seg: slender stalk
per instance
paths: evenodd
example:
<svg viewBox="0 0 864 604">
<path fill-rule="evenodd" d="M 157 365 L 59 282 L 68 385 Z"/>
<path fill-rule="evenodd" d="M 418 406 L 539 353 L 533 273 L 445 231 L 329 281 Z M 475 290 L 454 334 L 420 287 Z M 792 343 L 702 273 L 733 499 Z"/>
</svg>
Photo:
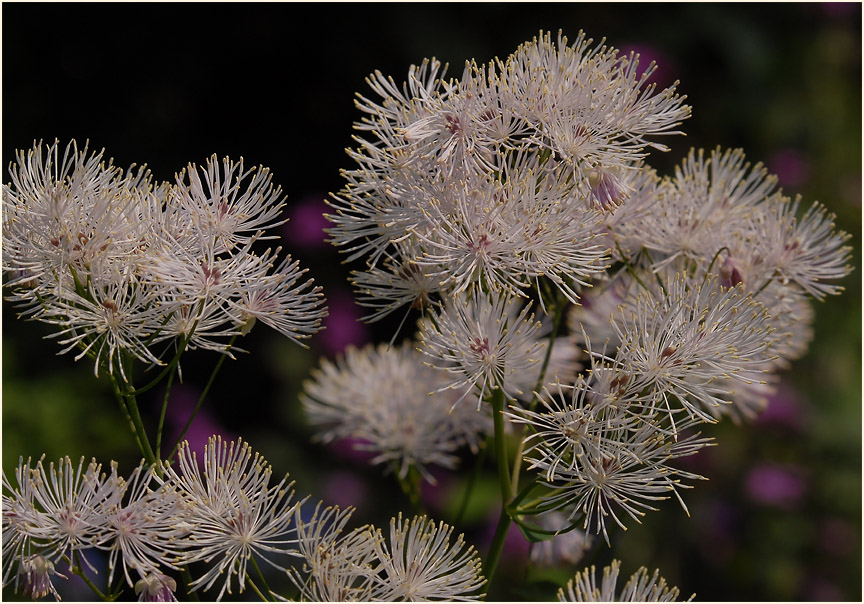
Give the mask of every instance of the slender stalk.
<svg viewBox="0 0 864 604">
<path fill-rule="evenodd" d="M 147 463 L 156 466 L 158 465 L 158 461 L 149 442 L 143 422 L 137 404 L 136 398 L 129 394 L 126 399 L 130 414 L 136 429 L 136 433 L 142 435 L 140 439 L 144 446 L 143 452 Z"/>
<path fill-rule="evenodd" d="M 477 479 L 485 462 L 490 443 L 487 441 L 478 454 L 476 458 L 474 467 L 471 474 L 460 504 L 454 523 L 457 526 L 461 525 L 472 493 L 477 482 Z"/>
<path fill-rule="evenodd" d="M 156 458 L 150 445 L 143 422 L 139 413 L 135 397 L 126 393 L 121 387 L 116 378 L 113 374 L 109 374 L 115 396 L 127 420 L 130 424 L 130 428 L 135 438 L 139 448 L 147 463 L 152 465 L 157 463 Z"/>
<path fill-rule="evenodd" d="M 550 360 L 555 340 L 563 319 L 566 306 L 566 297 L 559 291 L 555 301 L 553 325 L 544 359 L 534 392 L 538 393 L 545 383 L 545 376 Z M 522 463 L 522 453 L 524 449 L 524 434 L 527 427 L 523 424 L 518 432 L 519 436 L 516 455 L 514 461 L 511 481 L 514 491 L 519 488 L 518 486 Z M 533 410 L 539 402 L 536 393 L 530 404 L 529 410 Z"/>
<path fill-rule="evenodd" d="M 418 471 L 412 465 L 409 469 L 408 475 L 403 478 L 396 468 L 395 473 L 403 493 L 408 497 L 410 504 L 414 512 L 418 514 L 424 513 L 423 507 L 420 500 L 420 476 Z"/>
<path fill-rule="evenodd" d="M 269 586 L 254 556 L 250 556 L 250 561 L 258 576 L 264 589 L 268 593 L 273 593 Z M 252 581 L 250 578 L 250 583 L 255 591 L 261 597 L 264 602 L 268 600 Z"/>
<path fill-rule="evenodd" d="M 171 452 L 165 461 L 170 461 L 176 453 L 184 437 L 198 413 L 203 402 L 213 384 L 218 373 L 227 355 L 222 354 L 213 369 L 206 385 L 199 398 L 193 411 L 177 439 Z M 232 347 L 238 336 L 236 333 L 232 338 L 228 345 L 228 350 Z"/>
<path fill-rule="evenodd" d="M 136 429 L 135 424 L 131 416 L 125 400 L 115 379 L 111 378 L 112 389 L 122 413 L 129 424 L 130 429 L 142 454 L 146 457 L 145 448 Z"/>
<path fill-rule="evenodd" d="M 157 458 L 161 459 L 161 448 L 164 422 L 167 410 L 168 402 L 171 389 L 176 370 L 169 375 L 165 391 L 156 434 L 156 452 Z"/>
<path fill-rule="evenodd" d="M 497 570 L 497 566 L 501 556 L 506 538 L 508 532 L 511 524 L 511 519 L 507 512 L 506 505 L 502 505 L 501 513 L 486 560 L 484 572 L 487 583 L 491 585 L 492 578 Z"/>
<path fill-rule="evenodd" d="M 181 342 L 174 356 L 162 371 L 148 384 L 134 391 L 130 394 L 139 395 L 155 387 L 170 372 L 175 370 L 179 363 L 179 359 L 186 349 L 197 327 L 201 313 L 203 310 L 205 301 L 203 298 L 198 307 L 198 314 L 190 330 L 181 338 Z M 235 335 L 228 347 L 233 343 L 237 336 Z"/>
<path fill-rule="evenodd" d="M 485 579 L 490 585 L 502 552 L 507 533 L 510 527 L 511 521 L 508 510 L 508 505 L 513 496 L 504 430 L 504 420 L 503 415 L 504 395 L 502 389 L 498 388 L 492 393 L 491 399 L 494 427 L 494 442 L 496 462 L 501 490 L 501 513 L 486 560 L 485 569 Z"/>
<path fill-rule="evenodd" d="M 95 584 L 90 579 L 83 570 L 80 559 L 80 552 L 76 551 L 74 555 L 76 559 L 74 563 L 64 555 L 63 557 L 70 565 L 70 571 L 82 579 L 87 586 L 92 590 L 101 601 L 114 601 L 119 594 L 103 594 Z"/>
<path fill-rule="evenodd" d="M 504 395 L 502 389 L 498 388 L 492 393 L 492 404 L 494 428 L 494 441 L 497 466 L 503 503 L 507 503 L 512 497 L 511 479 L 508 470 L 508 460 L 504 428 L 503 408 L 504 402 Z"/>
<path fill-rule="evenodd" d="M 184 566 L 181 571 L 181 577 L 183 581 L 187 597 L 192 601 L 200 601 L 197 592 L 189 588 L 193 581 L 191 574 L 188 568 Z"/>
<path fill-rule="evenodd" d="M 179 362 L 181 356 L 185 350 L 192 333 L 183 337 L 177 351 L 172 359 L 156 377 L 143 387 L 134 390 L 131 394 L 138 395 L 143 394 L 159 384 L 165 377 L 167 375 L 175 370 Z"/>
<path fill-rule="evenodd" d="M 668 295 L 665 286 L 658 273 L 652 270 L 653 273 L 660 287 L 664 297 Z M 643 251 L 647 258 L 649 262 L 649 264 L 653 266 L 653 260 L 647 248 L 643 247 Z"/>
<path fill-rule="evenodd" d="M 635 271 L 629 261 L 629 259 L 625 259 L 625 255 L 618 242 L 616 240 L 616 246 L 619 252 L 622 256 L 622 258 L 628 272 L 641 287 L 645 290 L 650 292 L 651 290 L 648 288 Z"/>
</svg>

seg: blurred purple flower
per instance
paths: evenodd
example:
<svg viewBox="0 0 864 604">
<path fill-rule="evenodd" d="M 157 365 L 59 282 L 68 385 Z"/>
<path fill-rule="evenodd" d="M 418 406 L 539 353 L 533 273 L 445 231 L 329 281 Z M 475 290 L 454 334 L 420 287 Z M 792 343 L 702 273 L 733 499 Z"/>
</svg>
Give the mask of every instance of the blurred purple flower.
<svg viewBox="0 0 864 604">
<path fill-rule="evenodd" d="M 746 479 L 745 486 L 748 497 L 753 501 L 760 504 L 787 509 L 795 509 L 806 492 L 806 484 L 799 471 L 771 464 L 760 464 L 751 469 Z"/>
<path fill-rule="evenodd" d="M 370 445 L 369 441 L 356 438 L 343 438 L 332 443 L 329 447 L 333 455 L 341 459 L 364 466 L 371 465 L 371 460 L 378 454 L 374 451 L 363 449 L 364 445 Z"/>
<path fill-rule="evenodd" d="M 801 395 L 791 385 L 781 381 L 776 392 L 770 397 L 766 408 L 757 420 L 758 424 L 767 426 L 772 425 L 796 431 L 801 431 L 805 422 L 805 403 Z"/>
<path fill-rule="evenodd" d="M 323 500 L 329 505 L 336 505 L 342 508 L 353 507 L 362 507 L 362 503 L 366 500 L 368 491 L 365 482 L 353 473 L 348 471 L 341 470 L 337 470 L 330 475 L 324 486 Z"/>
<path fill-rule="evenodd" d="M 820 2 L 815 4 L 823 14 L 832 18 L 844 18 L 854 16 L 856 10 L 860 10 L 860 3 L 856 2 Z"/>
<path fill-rule="evenodd" d="M 348 293 L 336 292 L 328 296 L 329 315 L 324 321 L 325 329 L 316 336 L 320 344 L 325 348 L 327 352 L 333 355 L 340 353 L 349 345 L 360 347 L 364 345 L 369 339 L 367 326 L 360 322 L 362 311 L 354 302 L 353 296 Z"/>
<path fill-rule="evenodd" d="M 437 466 L 426 467 L 436 482 L 433 484 L 425 480 L 421 481 L 421 491 L 420 495 L 421 501 L 426 509 L 430 509 L 439 510 L 443 509 L 452 493 L 453 487 L 453 474 Z"/>
<path fill-rule="evenodd" d="M 505 559 L 512 561 L 523 561 L 527 559 L 530 554 L 531 544 L 522 533 L 515 525 L 511 525 L 504 542 L 502 553 L 502 560 Z M 499 519 L 497 510 L 489 515 L 478 544 L 480 550 L 488 550 L 494 537 L 496 527 Z"/>
<path fill-rule="evenodd" d="M 619 56 L 627 56 L 631 51 L 639 55 L 639 70 L 640 74 L 646 70 L 652 61 L 656 62 L 657 68 L 648 79 L 647 84 L 655 84 L 659 87 L 664 88 L 670 86 L 674 81 L 672 75 L 678 71 L 674 61 L 662 51 L 653 46 L 642 44 L 631 44 L 620 47 L 619 52 Z"/>
<path fill-rule="evenodd" d="M 778 176 L 780 186 L 785 187 L 797 187 L 801 186 L 807 182 L 810 176 L 812 169 L 810 158 L 807 154 L 799 150 L 793 149 L 781 149 L 769 158 L 767 162 L 768 171 Z"/>
<path fill-rule="evenodd" d="M 817 602 L 835 602 L 852 601 L 836 585 L 822 578 L 812 577 L 806 589 L 806 594 L 807 600 Z"/>
<path fill-rule="evenodd" d="M 327 235 L 323 230 L 331 224 L 323 217 L 329 206 L 325 204 L 323 196 L 314 195 L 305 197 L 293 205 L 289 222 L 283 225 L 284 234 L 297 248 L 314 249 L 321 249 L 330 246 L 326 241 Z"/>
<path fill-rule="evenodd" d="M 171 427 L 167 434 L 171 437 L 163 441 L 163 453 L 167 454 L 180 436 L 181 431 L 192 414 L 200 394 L 193 388 L 178 385 L 173 387 L 166 415 L 167 424 Z M 206 405 L 202 405 L 182 440 L 189 441 L 190 450 L 198 453 L 199 459 L 203 459 L 203 449 L 213 435 L 221 435 L 225 441 L 236 440 L 237 436 L 219 424 L 206 409 Z M 165 449 L 166 443 L 169 448 Z"/>
</svg>

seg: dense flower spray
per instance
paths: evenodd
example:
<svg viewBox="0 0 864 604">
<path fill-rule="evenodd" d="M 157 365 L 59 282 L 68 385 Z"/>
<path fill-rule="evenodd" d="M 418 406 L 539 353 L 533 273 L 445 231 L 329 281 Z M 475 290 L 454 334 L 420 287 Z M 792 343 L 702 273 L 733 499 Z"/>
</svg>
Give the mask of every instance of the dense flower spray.
<svg viewBox="0 0 864 604">
<path fill-rule="evenodd" d="M 180 355 L 197 347 L 232 355 L 236 341 L 260 321 L 297 343 L 318 331 L 325 313 L 322 292 L 280 248 L 267 247 L 285 205 L 267 170 L 213 157 L 202 168 L 191 164 L 170 183 L 156 184 L 144 168 L 124 171 L 71 144 L 19 152 L 3 191 L 3 260 L 8 297 L 26 317 L 52 324 L 63 351 L 92 359 L 96 375 L 108 376 L 145 460 L 125 478 L 113 465 L 20 460 L 13 479 L 3 476 L 3 582 L 34 598 L 57 594 L 54 583 L 68 568 L 106 600 L 129 588 L 142 600 L 170 600 L 196 592 L 310 600 L 479 600 L 493 582 L 508 530 L 514 523 L 535 545 L 534 562 L 579 564 L 588 549 L 612 544 L 611 535 L 673 497 L 687 510 L 681 491 L 706 478 L 677 465 L 714 442 L 703 428 L 728 416 L 737 422 L 758 415 L 775 386 L 777 374 L 805 352 L 812 333 L 810 301 L 842 292 L 838 281 L 850 273 L 848 235 L 836 229 L 826 207 L 787 198 L 761 164 L 748 163 L 742 150 L 692 150 L 670 176 L 659 176 L 645 161 L 691 114 L 675 85 L 659 91 L 649 80 L 654 67 L 579 34 L 574 42 L 542 31 L 503 60 L 469 62 L 455 79 L 434 58 L 411 67 L 403 84 L 377 71 L 367 79 L 372 95 L 357 95 L 360 118 L 343 188 L 329 199 L 329 240 L 351 260 L 365 263 L 351 277 L 370 323 L 397 311 L 417 318 L 416 331 L 402 343 L 348 349 L 336 360 L 323 359 L 306 384 L 301 403 L 321 442 L 349 440 L 398 479 L 417 514 L 392 517 L 388 529 L 349 526 L 354 511 L 296 498 L 288 477 L 273 482 L 273 469 L 246 442 L 211 439 L 200 460 L 186 443 L 163 455 L 160 432 L 152 446 L 137 409 L 137 395 L 178 374 Z M 421 481 L 435 482 L 434 466 L 455 469 L 464 453 L 488 455 L 497 467 L 502 513 L 484 560 L 453 525 L 421 512 Z M 642 567 L 618 590 L 618 560 L 597 579 L 593 566 L 576 572 L 558 594 L 559 600 L 675 601 L 680 591 Z M 92 550 L 106 554 L 109 571 L 104 591 L 93 582 Z M 284 596 L 268 587 L 267 572 L 289 580 L 295 591 Z M 135 388 L 136 366 L 159 369 L 152 383 Z"/>
<path fill-rule="evenodd" d="M 850 273 L 848 235 L 833 228 L 833 217 L 819 203 L 800 214 L 800 200 L 789 200 L 761 164 L 750 165 L 741 150 L 693 150 L 670 177 L 661 177 L 645 163 L 649 150 L 666 150 L 659 137 L 676 134 L 691 111 L 673 85 L 662 91 L 647 82 L 655 66 L 640 67 L 638 56 L 593 43 L 580 33 L 574 43 L 544 31 L 506 58 L 481 65 L 469 60 L 459 76 L 447 79 L 443 65 L 433 59 L 411 67 L 404 85 L 376 71 L 367 81 L 375 96 L 358 95 L 357 147 L 348 152 L 356 165 L 343 173 L 346 185 L 330 199 L 330 240 L 352 260 L 366 261 L 352 276 L 361 303 L 371 308 L 371 322 L 399 309 L 421 311 L 419 347 L 428 365 L 446 375 L 465 400 L 493 422 L 494 445 L 499 471 L 504 511 L 485 569 L 492 576 L 507 528 L 512 522 L 533 539 L 550 538 L 538 519 L 550 511 L 562 512 L 566 525 L 553 534 L 581 528 L 609 539 L 609 524 L 625 527 L 672 495 L 684 506 L 680 491 L 704 477 L 676 468 L 675 461 L 714 443 L 700 428 L 724 417 L 752 418 L 762 410 L 776 383 L 775 373 L 805 352 L 811 332 L 809 300 L 841 292 L 837 280 Z M 559 340 L 578 345 L 569 361 L 573 371 L 560 371 Z M 653 595 L 668 598 L 678 594 L 659 587 Z M 508 457 L 508 443 L 518 451 L 515 460 Z"/>
</svg>

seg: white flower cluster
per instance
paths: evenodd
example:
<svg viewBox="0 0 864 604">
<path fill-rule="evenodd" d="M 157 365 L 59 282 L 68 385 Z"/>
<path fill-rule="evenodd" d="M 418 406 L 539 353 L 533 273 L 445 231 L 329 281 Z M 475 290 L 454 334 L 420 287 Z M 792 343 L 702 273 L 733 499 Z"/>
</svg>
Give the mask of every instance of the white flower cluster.
<svg viewBox="0 0 864 604">
<path fill-rule="evenodd" d="M 624 528 L 625 515 L 637 521 L 656 503 L 687 487 L 682 481 L 702 478 L 669 464 L 712 443 L 697 431 L 724 416 L 751 418 L 763 408 L 778 371 L 806 350 L 811 331 L 810 299 L 841 292 L 836 281 L 850 273 L 848 235 L 834 230 L 833 217 L 818 203 L 799 216 L 800 201 L 785 197 L 762 166 L 747 164 L 742 151 L 692 151 L 672 177 L 660 178 L 645 162 L 647 148 L 666 150 L 654 138 L 675 133 L 690 111 L 673 87 L 660 91 L 647 82 L 654 67 L 640 68 L 637 56 L 592 44 L 580 33 L 575 43 L 543 32 L 508 57 L 482 66 L 468 61 L 460 78 L 448 79 L 435 59 L 412 67 L 403 85 L 376 71 L 367 81 L 380 100 L 358 96 L 357 147 L 348 153 L 356 165 L 343 173 L 347 184 L 330 201 L 331 241 L 353 260 L 363 258 L 367 266 L 352 277 L 362 303 L 374 310 L 367 319 L 376 320 L 405 305 L 424 312 L 419 324 L 419 348 L 429 365 L 451 374 L 450 387 L 483 401 L 500 391 L 512 404 L 505 417 L 526 436 L 519 448 L 542 489 L 511 510 L 515 521 L 539 511 L 559 510 L 608 540 L 607 520 Z M 559 372 L 539 337 L 541 324 L 529 310 L 557 319 L 544 336 L 574 339 L 585 352 L 583 373 Z M 365 399 L 375 399 L 375 384 L 369 383 Z M 348 380 L 331 371 L 328 380 Z"/>
<path fill-rule="evenodd" d="M 218 589 L 217 599 L 252 585 L 259 594 L 266 584 L 257 562 L 263 561 L 291 577 L 303 598 L 324 601 L 365 600 L 478 600 L 484 582 L 477 553 L 449 526 L 420 516 L 411 519 L 393 518 L 388 536 L 370 525 L 339 536 L 352 512 L 318 506 L 309 518 L 300 500 L 295 502 L 288 477 L 271 485 L 272 468 L 244 441 L 226 442 L 216 437 L 210 439 L 200 462 L 184 443 L 177 464 L 156 468 L 139 465 L 127 479 L 119 475 L 113 462 L 107 475 L 96 461 L 74 465 L 68 457 L 56 464 L 20 460 L 13 483 L 3 474 L 3 585 L 13 585 L 29 597 L 58 596 L 52 579 L 61 563 L 81 573 L 83 562 L 93 574 L 97 571 L 86 558 L 96 549 L 108 553 L 108 586 L 115 598 L 125 582 L 144 601 L 175 601 L 176 575 L 184 569 L 197 573 L 187 587 L 192 591 Z M 119 571 L 123 576 L 119 586 L 113 580 Z"/>
<path fill-rule="evenodd" d="M 473 547 L 466 546 L 461 535 L 451 544 L 453 528 L 442 522 L 436 523 L 425 516 L 416 516 L 408 521 L 401 516 L 391 519 L 388 535 L 371 525 L 342 534 L 352 510 L 340 510 L 334 507 L 322 508 L 319 504 L 310 520 L 304 522 L 298 517 L 299 546 L 304 562 L 301 569 L 293 568 L 289 574 L 300 590 L 301 600 L 324 602 L 363 601 L 478 601 L 485 595 L 479 590 L 486 584 L 481 574 L 481 563 Z"/>
<path fill-rule="evenodd" d="M 669 586 L 656 570 L 650 577 L 646 568 L 642 567 L 628 579 L 619 592 L 617 586 L 621 562 L 615 559 L 611 564 L 603 568 L 602 578 L 598 587 L 594 566 L 587 568 L 570 580 L 565 588 L 560 589 L 558 593 L 558 602 L 667 602 L 678 601 L 679 592 L 678 588 Z M 693 595 L 685 601 L 693 601 Z"/>
<path fill-rule="evenodd" d="M 87 355 L 95 359 L 94 372 L 106 367 L 113 376 L 116 369 L 126 382 L 128 358 L 135 358 L 147 364 L 162 364 L 167 342 L 230 353 L 229 339 L 248 332 L 257 319 L 296 341 L 317 332 L 325 312 L 321 292 L 289 256 L 279 261 L 280 248 L 258 251 L 258 240 L 279 238 L 268 230 L 285 222 L 281 189 L 273 186 L 269 169 L 246 169 L 243 163 L 211 157 L 203 168 L 191 164 L 170 183 L 155 184 L 144 168 L 126 172 L 104 161 L 101 152 L 89 155 L 72 141 L 64 150 L 57 144 L 20 152 L 10 170 L 11 183 L 3 186 L 3 268 L 8 276 L 9 299 L 23 307 L 22 315 L 58 326 L 55 336 L 67 352 L 77 348 L 77 360 Z"/>
<path fill-rule="evenodd" d="M 609 47 L 590 48 L 591 41 L 581 35 L 571 47 L 562 35 L 555 42 L 548 33 L 516 50 L 506 61 L 496 60 L 484 67 L 469 61 L 460 80 L 444 80 L 440 63 L 433 60 L 411 68 L 408 82 L 401 87 L 377 71 L 367 80 L 381 101 L 359 97 L 358 106 L 365 116 L 356 129 L 372 135 L 349 153 L 359 166 L 343 173 L 348 183 L 330 202 L 337 212 L 330 216 L 332 241 L 356 259 L 366 255 L 368 267 L 354 276 L 364 303 L 378 310 L 371 317 L 378 318 L 404 304 L 424 305 L 433 294 L 499 290 L 516 296 L 545 278 L 576 302 L 578 288 L 607 269 L 609 254 L 602 240 L 604 214 L 627 199 L 638 185 L 645 145 L 664 148 L 648 138 L 675 133 L 674 129 L 690 112 L 672 87 L 656 94 L 646 82 L 653 68 L 640 73 L 636 56 L 622 57 Z"/>
<path fill-rule="evenodd" d="M 497 375 L 505 374 L 528 395 L 541 376 L 539 362 L 549 345 L 548 330 L 533 324 L 526 324 L 531 333 L 525 344 L 527 354 L 517 354 L 504 342 L 486 337 L 476 340 L 476 356 L 456 358 L 435 355 L 430 349 L 447 350 L 446 342 L 405 342 L 398 346 L 368 345 L 362 349 L 350 347 L 334 362 L 324 359 L 306 383 L 301 398 L 309 423 L 318 428 L 317 439 L 325 443 L 345 440 L 353 443 L 355 449 L 374 453 L 371 463 L 384 465 L 404 479 L 411 468 L 418 470 L 425 480 L 434 484 L 435 479 L 428 470 L 428 465 L 456 469 L 461 449 L 466 447 L 476 454 L 483 439 L 492 433 L 492 421 L 488 406 L 463 374 L 467 364 L 493 387 Z M 575 361 L 577 350 L 572 340 L 562 338 L 555 341 L 547 373 L 566 380 L 575 378 L 579 365 Z M 499 324 L 496 336 L 520 334 L 516 329 L 507 332 L 505 319 L 484 309 L 485 320 Z M 476 330 L 478 317 L 465 317 L 473 308 L 455 307 L 464 321 L 453 329 Z M 450 337 L 459 338 L 468 335 L 455 331 Z M 522 321 L 522 317 L 510 317 L 510 322 Z M 527 363 L 529 351 L 535 358 Z M 523 364 L 513 366 L 517 359 Z"/>
<path fill-rule="evenodd" d="M 303 407 L 311 424 L 321 427 L 320 440 L 327 443 L 343 439 L 353 440 L 357 449 L 375 452 L 372 464 L 385 464 L 404 479 L 413 466 L 430 482 L 435 482 L 426 467 L 431 464 L 454 469 L 458 460 L 456 453 L 466 445 L 476 452 L 480 441 L 492 429 L 488 416 L 476 412 L 473 405 L 455 405 L 460 395 L 451 391 L 441 396 L 429 396 L 446 385 L 446 374 L 422 364 L 420 353 L 408 345 L 392 348 L 386 345 L 370 346 L 360 349 L 349 347 L 335 363 L 323 359 L 319 369 L 315 370 L 302 395 Z"/>
</svg>

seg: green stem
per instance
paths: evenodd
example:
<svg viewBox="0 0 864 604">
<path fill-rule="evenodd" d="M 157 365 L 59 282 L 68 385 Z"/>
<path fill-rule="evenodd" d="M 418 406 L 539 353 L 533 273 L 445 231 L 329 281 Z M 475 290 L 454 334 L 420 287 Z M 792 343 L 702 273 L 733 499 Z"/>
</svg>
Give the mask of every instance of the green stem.
<svg viewBox="0 0 864 604">
<path fill-rule="evenodd" d="M 494 441 L 496 460 L 501 491 L 501 513 L 486 560 L 485 569 L 485 578 L 490 585 L 496 569 L 511 522 L 508 510 L 509 503 L 513 496 L 512 490 L 504 429 L 503 407 L 504 403 L 504 393 L 499 387 L 492 394 L 491 400 L 494 426 Z"/>
<path fill-rule="evenodd" d="M 492 405 L 494 428 L 494 440 L 496 459 L 503 503 L 508 503 L 513 494 L 512 490 L 510 474 L 508 471 L 508 460 L 506 442 L 504 431 L 504 419 L 503 415 L 504 395 L 503 391 L 498 387 L 492 394 Z"/>
<path fill-rule="evenodd" d="M 472 493 L 477 482 L 477 480 L 484 464 L 491 443 L 487 441 L 479 452 L 476 458 L 474 467 L 471 474 L 460 504 L 454 523 L 457 526 L 461 525 Z"/>
<path fill-rule="evenodd" d="M 250 579 L 248 579 L 248 582 L 254 592 L 258 595 L 261 600 L 262 601 L 266 602 L 268 600 L 254 582 Z"/>
<path fill-rule="evenodd" d="M 250 556 L 250 561 L 257 574 L 260 579 L 265 591 L 268 593 L 272 593 L 272 591 L 269 587 L 265 578 L 254 556 Z M 253 587 L 256 592 L 261 597 L 263 601 L 267 601 L 267 598 L 260 592 L 255 584 L 250 579 L 250 583 Z"/>
<path fill-rule="evenodd" d="M 659 274 L 652 269 L 652 273 L 653 273 L 665 298 L 668 294 L 664 284 L 661 279 Z M 648 258 L 649 265 L 653 266 L 653 260 L 647 248 L 643 248 L 643 252 L 645 253 L 647 260 Z"/>
<path fill-rule="evenodd" d="M 411 466 L 407 474 L 404 478 L 395 470 L 398 481 L 403 492 L 408 497 L 411 507 L 416 514 L 420 514 L 424 513 L 420 499 L 420 476 L 415 467 Z"/>
<path fill-rule="evenodd" d="M 539 392 L 545 383 L 545 376 L 550 360 L 556 337 L 562 323 L 566 306 L 566 297 L 559 291 L 555 301 L 553 324 L 552 330 L 550 334 L 548 344 L 537 383 L 534 389 L 535 393 Z M 527 427 L 524 425 L 520 427 L 517 449 L 513 468 L 511 481 L 514 492 L 518 487 L 519 480 L 522 464 L 522 453 L 524 449 L 524 434 Z M 536 393 L 529 406 L 529 410 L 533 410 L 539 401 Z"/>
<path fill-rule="evenodd" d="M 163 370 L 150 383 L 139 389 L 135 390 L 130 394 L 139 395 L 155 387 L 167 374 L 175 369 L 179 363 L 179 359 L 186 349 L 197 327 L 206 299 L 202 299 L 199 304 L 196 318 L 190 330 L 181 338 L 181 342 L 173 358 Z M 237 336 L 235 335 L 231 341 L 230 348 Z"/>
<path fill-rule="evenodd" d="M 501 513 L 486 560 L 484 571 L 487 585 L 491 585 L 492 578 L 497 570 L 497 566 L 501 556 L 506 538 L 508 532 L 511 524 L 511 519 L 507 512 L 506 505 L 502 505 Z"/>
<path fill-rule="evenodd" d="M 164 377 L 175 370 L 179 362 L 181 356 L 185 350 L 191 335 L 192 334 L 183 337 L 177 351 L 172 359 L 164 369 L 148 384 L 131 392 L 134 395 L 139 395 L 148 391 L 160 383 Z"/>
<path fill-rule="evenodd" d="M 80 552 L 76 551 L 75 553 L 76 561 L 74 563 L 65 556 L 62 557 L 70 564 L 70 571 L 82 579 L 87 586 L 94 592 L 101 601 L 112 601 L 116 600 L 117 595 L 104 595 L 93 582 L 89 578 L 83 570 L 80 560 Z"/>
<path fill-rule="evenodd" d="M 168 402 L 171 389 L 176 371 L 170 374 L 166 385 L 166 389 L 163 397 L 163 401 L 158 424 L 156 438 L 156 452 L 157 458 L 161 459 L 161 448 L 164 422 L 167 410 Z"/>
<path fill-rule="evenodd" d="M 618 242 L 616 240 L 616 246 L 619 252 L 622 256 L 623 261 L 629 274 L 634 278 L 644 290 L 650 292 L 650 290 L 641 279 L 635 271 L 629 260 L 625 258 L 625 255 Z"/>
<path fill-rule="evenodd" d="M 137 402 L 134 396 L 128 395 L 126 399 L 130 414 L 136 430 L 136 434 L 140 434 L 140 442 L 142 442 L 144 447 L 143 451 L 145 459 L 147 463 L 158 467 L 158 461 L 150 445 L 142 419 L 138 409 Z"/>
<path fill-rule="evenodd" d="M 155 464 L 156 460 L 155 456 L 150 446 L 143 423 L 140 416 L 134 396 L 130 396 L 123 392 L 116 378 L 111 374 L 109 374 L 113 390 L 118 403 L 129 424 L 136 441 L 141 452 L 148 464 Z"/>
<path fill-rule="evenodd" d="M 193 581 L 191 574 L 188 567 L 183 567 L 181 571 L 181 577 L 183 581 L 187 597 L 192 601 L 200 601 L 197 592 L 198 591 L 190 590 L 190 586 Z"/>
</svg>

